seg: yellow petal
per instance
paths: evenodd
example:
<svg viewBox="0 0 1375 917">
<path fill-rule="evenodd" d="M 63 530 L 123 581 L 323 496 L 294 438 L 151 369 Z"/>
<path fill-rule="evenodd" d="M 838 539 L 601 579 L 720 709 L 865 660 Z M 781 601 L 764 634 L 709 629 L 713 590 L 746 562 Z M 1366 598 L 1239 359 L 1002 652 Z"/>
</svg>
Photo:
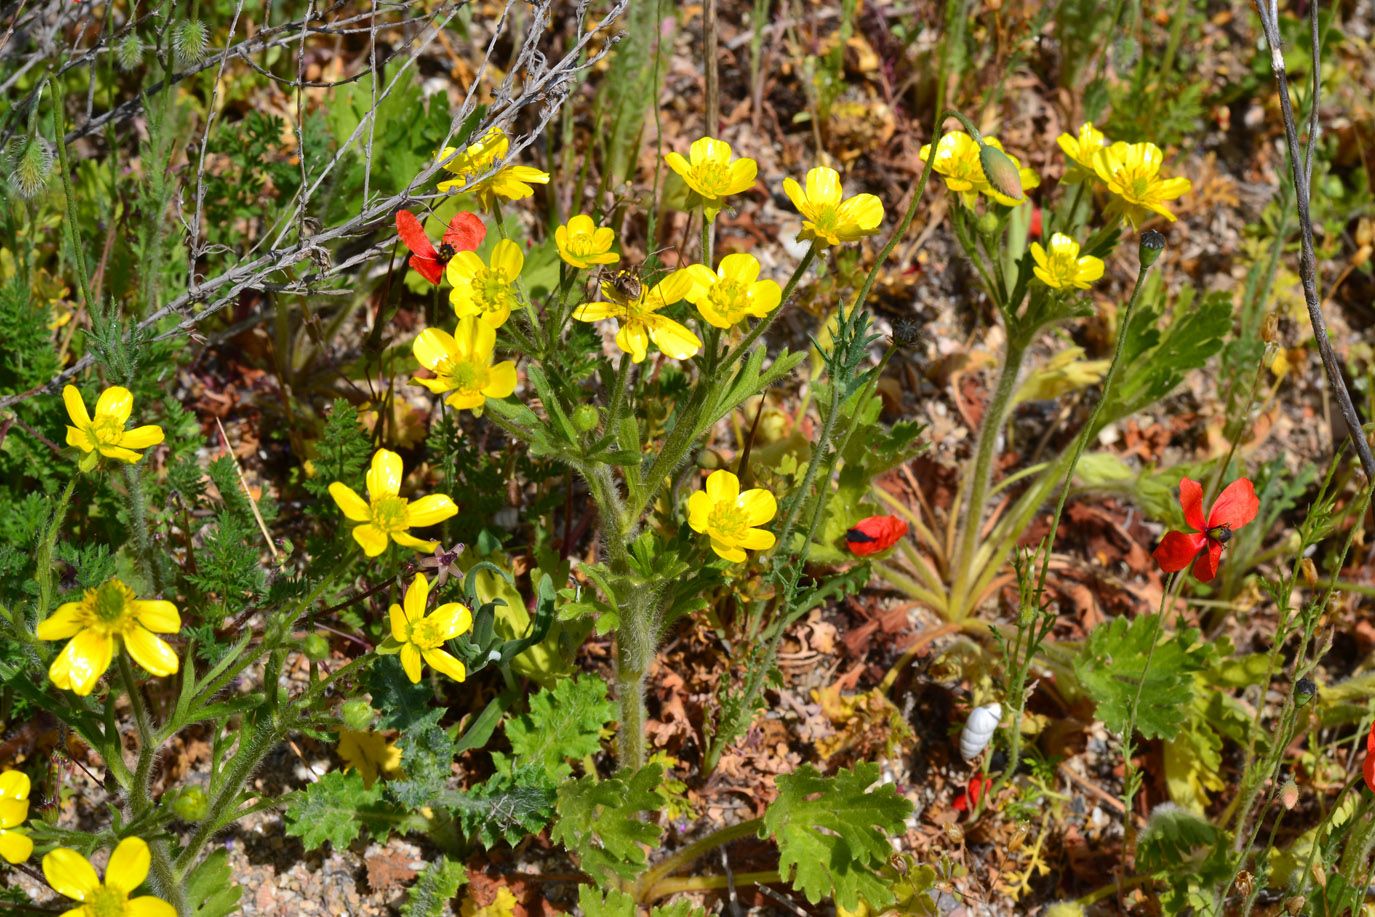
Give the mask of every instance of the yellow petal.
<svg viewBox="0 0 1375 917">
<path fill-rule="evenodd" d="M 748 558 L 743 550 L 735 546 L 725 544 L 713 538 L 710 543 L 714 552 L 727 561 L 735 563 L 743 562 Z"/>
<path fill-rule="evenodd" d="M 413 355 L 421 365 L 433 372 L 456 353 L 457 347 L 453 337 L 441 329 L 435 328 L 427 328 L 414 339 L 412 346 Z"/>
<path fill-rule="evenodd" d="M 144 425 L 125 432 L 120 439 L 119 444 L 123 447 L 130 449 L 145 449 L 164 442 L 164 432 L 160 426 L 154 425 Z"/>
<path fill-rule="evenodd" d="M 410 621 L 419 621 L 424 618 L 429 592 L 429 583 L 423 573 L 417 573 L 404 596 L 404 608 L 406 618 Z"/>
<path fill-rule="evenodd" d="M 13 831 L 0 830 L 0 856 L 10 863 L 15 864 L 25 862 L 31 856 L 34 844 L 31 838 L 26 835 Z"/>
<path fill-rule="evenodd" d="M 438 542 L 433 540 L 423 540 L 410 535 L 406 532 L 393 532 L 391 537 L 399 545 L 412 548 L 423 553 L 433 552 L 438 546 Z"/>
<path fill-rule="evenodd" d="M 617 344 L 622 350 L 631 355 L 632 361 L 637 364 L 643 362 L 647 354 L 648 336 L 642 322 L 628 322 L 620 327 L 615 338 Z"/>
<path fill-rule="evenodd" d="M 733 253 L 722 258 L 719 267 L 719 273 L 722 278 L 734 280 L 746 284 L 751 284 L 756 281 L 760 273 L 760 264 L 756 258 L 750 255 L 741 253 Z"/>
<path fill-rule="evenodd" d="M 53 614 L 36 626 L 35 633 L 39 639 L 48 641 L 66 639 L 78 633 L 84 626 L 79 616 L 80 602 L 69 602 L 59 606 Z"/>
<path fill-rule="evenodd" d="M 366 556 L 375 557 L 379 555 L 387 548 L 387 536 L 375 525 L 368 523 L 354 528 L 352 532 L 353 537 L 363 549 Z"/>
<path fill-rule="evenodd" d="M 609 302 L 592 302 L 580 306 L 573 312 L 573 318 L 579 321 L 588 322 L 596 322 L 623 312 L 625 308 Z"/>
<path fill-rule="evenodd" d="M 387 449 L 379 449 L 373 457 L 370 468 L 366 476 L 366 483 L 370 499 L 375 500 L 384 496 L 394 496 L 398 494 L 403 477 L 403 464 L 399 455 Z"/>
<path fill-rule="evenodd" d="M 22 771 L 11 770 L 0 773 L 0 799 L 6 799 L 23 801 L 28 798 L 31 788 L 30 778 Z"/>
<path fill-rule="evenodd" d="M 739 547 L 748 550 L 766 550 L 773 547 L 777 538 L 771 533 L 764 529 L 750 528 L 743 533 L 738 542 Z"/>
<path fill-rule="evenodd" d="M 172 905 L 154 896 L 141 896 L 128 900 L 124 906 L 123 917 L 177 917 L 176 912 Z"/>
<path fill-rule="evenodd" d="M 439 523 L 457 514 L 458 508 L 449 496 L 436 494 L 426 496 L 410 502 L 406 507 L 408 527 L 425 527 Z"/>
<path fill-rule="evenodd" d="M 127 893 L 132 891 L 146 880 L 150 865 L 150 853 L 147 843 L 138 837 L 127 837 L 121 841 L 112 853 L 105 871 L 105 883 L 108 888 L 117 888 Z"/>
<path fill-rule="evenodd" d="M 134 600 L 129 603 L 136 620 L 149 630 L 158 633 L 177 633 L 181 627 L 181 621 L 178 609 L 172 602 L 163 600 Z"/>
<path fill-rule="evenodd" d="M 741 493 L 736 501 L 737 505 L 745 511 L 749 526 L 758 526 L 774 518 L 777 511 L 777 503 L 775 497 L 770 491 L 760 488 L 756 488 Z"/>
<path fill-rule="evenodd" d="M 79 391 L 75 386 L 68 385 L 63 388 L 62 396 L 68 413 L 73 423 L 79 427 L 91 426 L 92 421 L 85 407 Z"/>
<path fill-rule="evenodd" d="M 839 204 L 841 198 L 841 183 L 839 174 L 835 170 L 825 167 L 815 167 L 806 174 L 806 197 L 809 203 L 815 207 Z"/>
<path fill-rule="evenodd" d="M 391 636 L 399 643 L 406 643 L 409 638 L 410 623 L 401 605 L 393 603 L 389 609 L 389 617 L 391 628 Z"/>
<path fill-rule="evenodd" d="M 738 476 L 727 470 L 723 469 L 713 472 L 708 478 L 705 485 L 705 491 L 713 505 L 720 503 L 734 503 L 740 493 Z"/>
<path fill-rule="evenodd" d="M 808 214 L 809 212 L 807 201 L 802 189 L 796 181 L 791 178 L 785 178 L 783 181 L 783 187 L 785 192 L 795 207 L 800 213 Z"/>
<path fill-rule="evenodd" d="M 59 689 L 70 690 L 79 696 L 89 695 L 100 677 L 108 668 L 113 654 L 113 640 L 93 629 L 88 628 L 73 636 L 49 667 L 49 678 Z"/>
<path fill-rule="evenodd" d="M 585 214 L 577 214 L 570 218 L 566 226 L 566 233 L 577 234 L 593 233 L 595 230 L 595 225 L 591 217 Z"/>
<path fill-rule="evenodd" d="M 77 901 L 85 901 L 100 888 L 100 882 L 94 868 L 86 859 L 74 850 L 66 848 L 58 848 L 45 855 L 42 864 L 43 872 L 50 886 L 60 894 Z"/>
<path fill-rule="evenodd" d="M 468 631 L 472 625 L 472 616 L 470 611 L 460 603 L 447 603 L 436 608 L 429 618 L 436 632 L 441 635 L 442 640 L 452 639 Z"/>
<path fill-rule="evenodd" d="M 723 192 L 727 194 L 737 194 L 749 189 L 755 184 L 757 173 L 757 164 L 753 159 L 743 158 L 730 164 L 728 171 L 729 178 Z"/>
<path fill-rule="evenodd" d="M 161 677 L 169 676 L 178 670 L 179 660 L 174 650 L 164 641 L 142 626 L 136 625 L 123 633 L 124 645 L 136 662 L 151 674 Z"/>
<path fill-rule="evenodd" d="M 673 171 L 681 176 L 686 176 L 691 172 L 691 167 L 688 161 L 680 154 L 676 152 L 669 152 L 664 155 L 665 161 Z"/>
<path fill-rule="evenodd" d="M 141 454 L 125 448 L 117 446 L 111 446 L 101 445 L 97 447 L 100 454 L 104 456 L 131 464 L 138 462 L 142 458 Z"/>
<path fill-rule="evenodd" d="M 352 489 L 340 482 L 333 482 L 328 486 L 328 491 L 348 520 L 358 522 L 365 522 L 371 520 L 371 510 L 369 504 L 358 495 Z"/>
<path fill-rule="evenodd" d="M 409 680 L 413 683 L 419 683 L 422 670 L 422 657 L 419 649 L 413 643 L 406 643 L 401 649 L 399 655 L 400 661 Z"/>
<path fill-rule="evenodd" d="M 675 359 L 686 359 L 697 354 L 702 346 L 702 341 L 686 327 L 672 319 L 655 315 L 649 326 L 649 334 L 662 352 Z"/>
<path fill-rule="evenodd" d="M 482 388 L 482 394 L 488 398 L 504 398 L 509 396 L 513 393 L 518 381 L 517 372 L 513 361 L 505 361 L 492 367 L 491 367 L 488 384 Z"/>
<path fill-rule="evenodd" d="M 132 410 L 132 395 L 129 390 L 121 386 L 113 386 L 105 391 L 99 396 L 95 409 L 95 417 L 100 418 L 111 418 L 117 421 L 121 426 L 127 422 Z"/>
<path fill-rule="evenodd" d="M 713 508 L 711 499 L 704 491 L 698 491 L 691 494 L 688 501 L 689 525 L 694 531 L 701 533 L 707 532 L 707 521 L 712 508 Z"/>
<path fill-rule="evenodd" d="M 490 261 L 492 270 L 504 273 L 507 278 L 514 278 L 518 276 L 523 266 L 523 256 L 519 246 L 514 242 L 508 239 L 502 239 L 493 248 Z"/>
<path fill-rule="evenodd" d="M 96 443 L 88 436 L 83 432 L 77 428 L 70 425 L 66 427 L 66 443 L 71 446 L 77 447 L 83 451 L 89 453 L 96 447 Z"/>
<path fill-rule="evenodd" d="M 0 800 L 0 829 L 6 829 L 18 827 L 25 821 L 28 815 L 29 803 L 28 799 L 19 799 L 9 798 Z"/>
<path fill-rule="evenodd" d="M 466 669 L 462 662 L 444 650 L 436 648 L 428 648 L 420 650 L 425 662 L 438 671 L 455 681 L 462 682 L 466 677 Z"/>
</svg>

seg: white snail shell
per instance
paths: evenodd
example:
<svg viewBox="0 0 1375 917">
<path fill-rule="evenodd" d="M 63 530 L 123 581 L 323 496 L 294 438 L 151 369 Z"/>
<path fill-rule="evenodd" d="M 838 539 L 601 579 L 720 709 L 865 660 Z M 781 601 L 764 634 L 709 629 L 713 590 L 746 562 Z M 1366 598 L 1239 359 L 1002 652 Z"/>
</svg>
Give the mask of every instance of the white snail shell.
<svg viewBox="0 0 1375 917">
<path fill-rule="evenodd" d="M 1002 712 L 1000 703 L 995 702 L 974 708 L 969 715 L 960 737 L 960 752 L 965 759 L 972 759 L 978 756 L 987 746 L 999 724 Z"/>
</svg>

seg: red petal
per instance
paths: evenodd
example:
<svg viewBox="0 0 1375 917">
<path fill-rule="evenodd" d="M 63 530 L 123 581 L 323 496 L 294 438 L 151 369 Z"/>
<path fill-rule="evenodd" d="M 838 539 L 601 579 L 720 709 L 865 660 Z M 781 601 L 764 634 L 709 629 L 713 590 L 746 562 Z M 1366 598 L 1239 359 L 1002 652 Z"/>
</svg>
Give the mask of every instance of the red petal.
<svg viewBox="0 0 1375 917">
<path fill-rule="evenodd" d="M 1212 506 L 1207 525 L 1211 527 L 1226 525 L 1234 530 L 1252 521 L 1258 513 L 1259 503 L 1253 484 L 1248 478 L 1239 478 L 1224 489 Z"/>
<path fill-rule="evenodd" d="M 409 262 L 411 266 L 431 283 L 437 285 L 444 273 L 444 268 L 435 257 L 426 257 L 416 253 L 411 257 Z"/>
<path fill-rule="evenodd" d="M 866 556 L 890 548 L 901 538 L 907 534 L 909 526 L 906 522 L 893 516 L 873 516 L 862 520 L 846 533 L 846 543 L 851 552 L 859 556 Z"/>
<path fill-rule="evenodd" d="M 1363 765 L 1363 774 L 1365 782 L 1368 788 L 1375 792 L 1375 752 L 1368 752 Z"/>
<path fill-rule="evenodd" d="M 422 224 L 413 214 L 405 210 L 399 210 L 396 215 L 396 222 L 398 233 L 402 241 L 415 255 L 432 259 L 436 258 L 437 253 L 425 233 Z"/>
<path fill-rule="evenodd" d="M 1199 554 L 1193 565 L 1193 575 L 1201 582 L 1210 582 L 1215 576 L 1218 569 L 1223 548 L 1222 544 L 1212 539 L 1207 539 L 1207 549 Z"/>
<path fill-rule="evenodd" d="M 1370 755 L 1375 756 L 1375 723 L 1372 723 L 1371 729 L 1367 739 L 1367 751 Z"/>
<path fill-rule="evenodd" d="M 1202 531 L 1206 528 L 1205 519 L 1202 507 L 1203 489 L 1200 483 L 1185 477 L 1180 481 L 1180 498 L 1186 523 L 1196 531 Z"/>
<path fill-rule="evenodd" d="M 1173 531 L 1166 534 L 1152 555 L 1157 561 L 1163 572 L 1171 573 L 1185 569 L 1195 558 L 1203 548 L 1208 539 L 1202 533 L 1186 533 Z"/>
<path fill-rule="evenodd" d="M 467 251 L 475 251 L 485 239 L 487 229 L 478 216 L 468 212 L 459 212 L 451 220 L 442 241 L 451 245 L 456 252 Z"/>
<path fill-rule="evenodd" d="M 1043 230 L 1042 225 L 1043 219 L 1042 212 L 1040 207 L 1033 207 L 1030 223 L 1029 234 L 1032 238 L 1041 238 Z"/>
<path fill-rule="evenodd" d="M 969 807 L 968 798 L 966 792 L 961 792 L 956 798 L 951 806 L 956 810 L 961 811 L 967 811 Z"/>
</svg>

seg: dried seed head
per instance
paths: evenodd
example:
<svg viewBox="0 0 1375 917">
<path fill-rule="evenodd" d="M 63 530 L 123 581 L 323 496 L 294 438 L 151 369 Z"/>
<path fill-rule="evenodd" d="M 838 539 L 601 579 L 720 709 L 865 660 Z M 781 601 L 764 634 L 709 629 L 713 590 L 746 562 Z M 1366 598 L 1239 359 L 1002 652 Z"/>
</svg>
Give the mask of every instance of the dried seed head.
<svg viewBox="0 0 1375 917">
<path fill-rule="evenodd" d="M 1300 679 L 1295 685 L 1294 690 L 1295 701 L 1297 706 L 1302 707 L 1306 705 L 1316 693 L 1316 684 L 1310 679 L 1306 677 Z"/>
<path fill-rule="evenodd" d="M 32 198 L 44 188 L 52 170 L 53 158 L 52 148 L 40 134 L 28 138 L 12 141 L 9 148 L 8 163 L 10 172 L 9 179 L 10 184 L 19 195 L 26 198 Z"/>
<path fill-rule="evenodd" d="M 1267 343 L 1275 343 L 1278 339 L 1278 331 L 1279 317 L 1276 312 L 1272 311 L 1265 315 L 1262 325 L 1261 334 L 1261 339 Z"/>
<path fill-rule="evenodd" d="M 132 71 L 142 63 L 144 47 L 136 32 L 131 31 L 127 34 L 115 45 L 114 53 L 116 62 L 121 71 L 128 72 Z"/>
<path fill-rule="evenodd" d="M 1309 588 L 1313 588 L 1317 586 L 1318 582 L 1318 576 L 1315 563 L 1310 557 L 1303 557 L 1300 563 L 1301 572 L 1305 582 Z"/>
<path fill-rule="evenodd" d="M 179 67 L 188 67 L 201 61 L 208 46 L 208 28 L 201 20 L 186 20 L 173 29 L 172 46 L 176 62 Z"/>
<path fill-rule="evenodd" d="M 1023 200 L 1024 196 L 1019 169 L 1013 160 L 1001 150 L 987 143 L 981 143 L 979 150 L 980 165 L 987 181 L 996 191 L 1019 202 Z"/>
<path fill-rule="evenodd" d="M 901 318 L 894 322 L 892 328 L 893 342 L 900 347 L 907 347 L 917 342 L 922 336 L 921 324 L 913 318 Z"/>
</svg>

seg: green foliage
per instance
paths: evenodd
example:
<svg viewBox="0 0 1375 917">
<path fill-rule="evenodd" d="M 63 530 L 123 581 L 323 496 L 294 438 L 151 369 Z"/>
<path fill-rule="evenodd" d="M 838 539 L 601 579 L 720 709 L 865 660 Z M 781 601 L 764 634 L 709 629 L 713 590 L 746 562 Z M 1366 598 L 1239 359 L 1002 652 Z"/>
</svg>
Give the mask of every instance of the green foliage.
<svg viewBox="0 0 1375 917">
<path fill-rule="evenodd" d="M 1198 643 L 1199 631 L 1188 629 L 1161 638 L 1159 615 L 1141 615 L 1129 621 L 1124 616 L 1102 622 L 1094 628 L 1074 664 L 1074 672 L 1080 683 L 1097 704 L 1096 716 L 1112 731 L 1120 735 L 1127 727 L 1130 709 L 1139 696 L 1136 729 L 1147 738 L 1174 739 L 1185 719 L 1194 694 L 1194 674 L 1206 664 L 1206 648 Z"/>
<path fill-rule="evenodd" d="M 360 835 L 363 825 L 360 814 L 364 809 L 377 806 L 382 798 L 382 786 L 377 782 L 370 788 L 365 788 L 361 775 L 355 772 L 330 771 L 293 798 L 286 809 L 285 830 L 288 835 L 300 838 L 307 850 L 317 849 L 327 841 L 340 848 L 345 847 Z"/>
<path fill-rule="evenodd" d="M 360 422 L 356 408 L 342 398 L 335 398 L 316 447 L 316 454 L 313 460 L 315 475 L 306 478 L 303 487 L 316 498 L 327 499 L 329 483 L 340 481 L 356 489 L 362 485 L 364 471 L 373 453 L 372 444 Z"/>
<path fill-rule="evenodd" d="M 464 830 L 490 848 L 502 840 L 514 846 L 527 835 L 540 832 L 554 814 L 556 791 L 541 766 L 531 764 L 516 766 L 505 772 L 499 772 L 482 784 L 467 791 L 451 791 L 442 795 L 440 803 L 452 808 Z"/>
<path fill-rule="evenodd" d="M 892 853 L 889 836 L 903 832 L 905 819 L 912 813 L 912 804 L 898 795 L 890 784 L 870 790 L 879 779 L 879 766 L 874 763 L 863 763 L 825 778 L 812 765 L 803 765 L 796 773 L 777 777 L 778 796 L 765 813 L 760 837 L 773 835 L 780 848 L 780 873 L 814 905 L 829 897 L 848 910 L 855 911 L 863 899 L 879 910 L 896 901 L 894 890 L 877 874 Z"/>
<path fill-rule="evenodd" d="M 591 675 L 558 682 L 554 688 L 542 690 L 530 698 L 530 712 L 507 722 L 506 734 L 515 756 L 524 762 L 538 764 L 553 781 L 561 780 L 572 772 L 565 760 L 569 758 L 579 759 L 600 751 L 602 731 L 615 717 L 615 708 L 608 698 L 605 682 Z"/>
<path fill-rule="evenodd" d="M 577 856 L 580 868 L 603 887 L 616 878 L 632 879 L 646 868 L 648 858 L 640 845 L 655 845 L 663 830 L 641 819 L 641 813 L 656 813 L 664 803 L 662 793 L 663 767 L 657 763 L 635 771 L 623 770 L 605 781 L 591 775 L 560 785 L 557 796 L 558 819 L 551 832 L 551 839 L 562 844 Z"/>
<path fill-rule="evenodd" d="M 410 888 L 405 902 L 401 908 L 402 917 L 444 917 L 451 913 L 449 905 L 461 886 L 467 884 L 467 873 L 463 863 L 445 856 L 428 863 Z"/>
<path fill-rule="evenodd" d="M 1138 839 L 1137 854 L 1141 867 L 1154 874 L 1184 868 L 1196 851 L 1212 849 L 1222 834 L 1204 817 L 1169 803 L 1163 803 L 1154 809 Z"/>
<path fill-rule="evenodd" d="M 638 913 L 634 897 L 627 893 L 613 888 L 603 891 L 592 885 L 580 885 L 578 892 L 578 903 L 585 917 L 637 917 Z M 679 899 L 666 906 L 654 906 L 649 910 L 650 917 L 705 917 L 706 911 L 686 900 Z"/>
<path fill-rule="evenodd" d="M 386 785 L 387 794 L 409 810 L 417 810 L 435 800 L 441 793 L 451 773 L 454 742 L 446 731 L 434 725 L 412 726 L 402 730 L 396 745 L 402 752 L 404 778 L 390 781 Z"/>
<path fill-rule="evenodd" d="M 367 683 L 374 707 L 381 711 L 378 729 L 398 729 L 404 733 L 413 729 L 424 729 L 437 724 L 444 711 L 433 707 L 433 692 L 427 682 L 411 683 L 396 655 L 383 655 L 375 659 L 370 666 Z"/>
<path fill-rule="evenodd" d="M 185 885 L 185 896 L 192 917 L 223 917 L 238 910 L 243 888 L 232 882 L 233 871 L 229 864 L 227 851 L 221 849 L 213 852 L 187 877 Z"/>
</svg>

